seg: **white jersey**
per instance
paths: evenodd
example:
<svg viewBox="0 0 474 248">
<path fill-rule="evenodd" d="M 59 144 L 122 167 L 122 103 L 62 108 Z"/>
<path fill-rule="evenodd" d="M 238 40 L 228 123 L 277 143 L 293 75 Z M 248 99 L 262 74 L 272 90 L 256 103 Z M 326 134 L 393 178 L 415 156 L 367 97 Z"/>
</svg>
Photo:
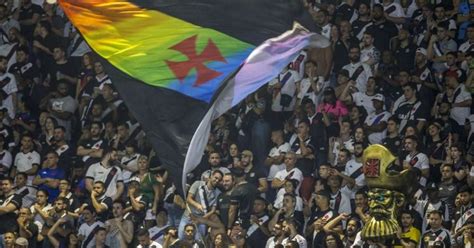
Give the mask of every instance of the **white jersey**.
<svg viewBox="0 0 474 248">
<path fill-rule="evenodd" d="M 7 82 L 1 89 L 5 92 L 7 96 L 2 100 L 1 105 L 7 108 L 9 117 L 12 119 L 16 118 L 15 117 L 15 111 L 13 99 L 12 95 L 15 94 L 18 90 L 16 80 L 14 76 L 10 73 L 4 73 L 4 74 L 0 76 L 0 82 L 4 82 L 3 81 Z"/>
<path fill-rule="evenodd" d="M 368 125 L 369 126 L 377 125 L 384 122 L 386 123 L 391 116 L 391 113 L 390 113 L 386 111 L 382 111 L 384 112 L 378 114 L 374 113 L 368 115 L 364 123 Z M 369 134 L 368 139 L 371 145 L 372 144 L 380 144 L 382 141 L 386 136 L 386 129 L 381 132 L 376 132 Z"/>
<path fill-rule="evenodd" d="M 277 112 L 286 111 L 293 111 L 296 103 L 296 84 L 299 80 L 299 74 L 295 71 L 291 70 L 287 70 L 287 71 L 280 73 L 277 78 L 271 81 L 269 85 L 274 85 L 280 82 L 281 86 L 281 89 L 274 89 L 274 95 L 271 107 L 273 111 Z M 285 102 L 287 98 L 289 102 Z M 284 96 L 282 99 L 282 95 Z"/>
<path fill-rule="evenodd" d="M 33 168 L 33 165 L 37 165 L 39 166 L 41 162 L 39 153 L 35 151 L 32 151 L 27 153 L 19 152 L 15 157 L 14 163 L 14 167 L 16 167 L 18 173 L 19 172 L 25 172 Z M 34 178 L 34 176 L 28 176 L 28 180 L 27 184 L 32 186 L 32 182 Z"/>
<path fill-rule="evenodd" d="M 362 163 L 357 162 L 355 159 L 352 159 L 347 162 L 345 167 L 344 174 L 354 179 L 357 187 L 362 187 L 366 185 L 365 178 L 362 168 L 363 167 Z"/>
<path fill-rule="evenodd" d="M 415 167 L 421 170 L 425 169 L 429 169 L 429 160 L 426 154 L 420 152 L 418 153 L 417 153 L 413 156 L 409 154 L 406 156 L 404 161 L 408 162 L 411 167 Z M 423 177 L 420 180 L 420 184 L 424 186 L 426 185 L 427 179 Z"/>
<path fill-rule="evenodd" d="M 290 144 L 287 141 L 279 146 L 276 146 L 271 149 L 268 155 L 268 157 L 273 157 L 282 155 L 286 153 L 291 150 Z M 274 178 L 277 172 L 285 169 L 285 164 L 283 163 L 279 164 L 272 164 L 270 167 L 269 174 L 268 172 L 267 180 L 270 181 Z"/>
<path fill-rule="evenodd" d="M 92 179 L 94 182 L 99 181 L 103 181 L 106 185 L 106 189 L 105 196 L 110 197 L 114 197 L 117 192 L 117 184 L 123 182 L 122 172 L 120 168 L 116 166 L 112 166 L 107 168 L 105 167 L 99 162 L 91 165 L 87 171 L 86 178 Z"/>
<path fill-rule="evenodd" d="M 95 247 L 95 239 L 94 234 L 95 236 L 95 230 L 99 227 L 103 227 L 104 225 L 105 224 L 99 221 L 95 221 L 92 225 L 88 225 L 87 223 L 83 223 L 79 228 L 78 233 L 78 235 L 84 236 L 84 241 L 81 247 L 82 248 L 91 248 Z"/>
<path fill-rule="evenodd" d="M 350 63 L 344 66 L 343 69 L 347 70 L 349 73 L 350 78 L 354 77 L 355 78 L 356 86 L 359 92 L 366 92 L 366 87 L 369 77 L 373 76 L 373 74 L 371 68 L 367 64 L 360 62 L 358 62 L 354 64 Z M 353 74 L 357 73 L 357 75 Z"/>
<path fill-rule="evenodd" d="M 373 106 L 372 99 L 376 98 L 375 97 L 375 94 L 371 96 L 368 95 L 364 92 L 356 92 L 352 94 L 352 99 L 355 105 L 358 106 L 363 106 L 367 113 L 368 114 L 374 113 L 375 109 Z"/>
</svg>

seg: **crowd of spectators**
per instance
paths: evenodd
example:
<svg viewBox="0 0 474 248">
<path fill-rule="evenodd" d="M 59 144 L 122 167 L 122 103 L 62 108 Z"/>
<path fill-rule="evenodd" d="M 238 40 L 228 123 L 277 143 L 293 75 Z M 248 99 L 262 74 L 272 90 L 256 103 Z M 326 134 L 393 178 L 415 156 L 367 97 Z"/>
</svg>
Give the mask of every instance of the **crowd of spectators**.
<svg viewBox="0 0 474 248">
<path fill-rule="evenodd" d="M 466 0 L 322 0 L 304 2 L 306 14 L 312 18 L 316 30 L 331 41 L 331 47 L 305 50 L 277 77 L 213 123 L 211 134 L 201 164 L 187 176 L 188 187 L 186 196 L 180 195 L 169 174 L 153 151 L 143 131 L 120 97 L 103 66 L 57 5 L 37 0 L 0 0 L 0 122 L 0 247 L 60 248 L 173 247 L 361 247 L 472 247 L 474 243 L 474 207 L 472 203 L 474 141 L 474 121 L 472 95 L 474 91 L 474 4 Z M 396 156 L 395 166 L 401 170 L 410 168 L 416 171 L 417 192 L 406 199 L 407 204 L 398 216 L 401 229 L 393 243 L 364 242 L 359 232 L 370 218 L 368 193 L 362 167 L 362 153 L 371 144 L 382 144 Z"/>
</svg>

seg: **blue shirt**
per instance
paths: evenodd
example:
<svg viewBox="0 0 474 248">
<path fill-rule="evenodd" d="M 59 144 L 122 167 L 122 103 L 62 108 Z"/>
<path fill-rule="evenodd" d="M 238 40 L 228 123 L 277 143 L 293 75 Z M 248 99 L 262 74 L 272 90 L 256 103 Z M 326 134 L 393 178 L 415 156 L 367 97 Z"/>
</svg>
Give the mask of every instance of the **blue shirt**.
<svg viewBox="0 0 474 248">
<path fill-rule="evenodd" d="M 65 177 L 65 173 L 63 169 L 59 168 L 53 169 L 48 168 L 46 169 L 41 169 L 38 174 L 41 178 L 46 178 L 59 179 L 64 179 Z M 38 188 L 41 189 L 46 190 L 49 194 L 48 202 L 51 203 L 56 199 L 59 194 L 59 189 L 57 188 L 52 188 L 45 184 L 41 184 Z"/>
</svg>

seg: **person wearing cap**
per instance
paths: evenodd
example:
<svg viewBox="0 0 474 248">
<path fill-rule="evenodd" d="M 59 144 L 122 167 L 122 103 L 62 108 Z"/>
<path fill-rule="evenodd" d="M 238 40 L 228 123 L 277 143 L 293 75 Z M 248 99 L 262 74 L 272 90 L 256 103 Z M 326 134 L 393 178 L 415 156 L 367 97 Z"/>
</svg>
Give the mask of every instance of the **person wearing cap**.
<svg viewBox="0 0 474 248">
<path fill-rule="evenodd" d="M 129 219 L 134 222 L 134 226 L 137 228 L 142 224 L 145 218 L 147 210 L 151 208 L 150 199 L 144 194 L 140 190 L 140 178 L 136 176 L 132 177 L 131 176 L 128 186 L 127 198 L 126 203 L 126 208 L 130 210 L 126 215 L 125 219 Z"/>
<path fill-rule="evenodd" d="M 437 211 L 441 213 L 443 218 L 443 224 L 451 224 L 450 217 L 450 209 L 446 202 L 442 201 L 439 196 L 439 192 L 437 187 L 435 184 L 431 184 L 426 187 L 427 199 L 425 200 L 418 199 L 412 208 L 422 217 L 422 225 L 421 232 L 426 232 L 429 226 L 428 220 L 429 218 L 429 213 L 433 211 Z"/>
<path fill-rule="evenodd" d="M 268 185 L 265 172 L 264 173 L 263 168 L 256 167 L 253 163 L 253 159 L 254 159 L 253 153 L 249 150 L 243 150 L 241 154 L 241 159 L 238 168 L 240 168 L 245 171 L 246 177 L 246 181 L 254 185 L 258 185 L 257 187 L 259 192 L 261 193 L 265 193 L 268 189 Z"/>
<path fill-rule="evenodd" d="M 27 239 L 23 237 L 18 237 L 15 241 L 15 248 L 27 248 L 29 247 L 29 243 Z"/>
<path fill-rule="evenodd" d="M 422 99 L 420 100 L 426 99 L 424 104 L 432 105 L 434 98 L 434 92 L 439 91 L 439 85 L 437 84 L 435 76 L 432 68 L 428 60 L 427 54 L 427 50 L 422 47 L 416 48 L 415 59 L 415 63 L 414 67 L 410 68 L 409 69 L 411 75 L 409 80 L 416 84 L 419 89 L 419 94 Z"/>
<path fill-rule="evenodd" d="M 465 125 L 465 120 L 469 117 L 470 113 L 470 109 L 472 102 L 472 97 L 470 93 L 466 89 L 465 85 L 459 81 L 459 76 L 455 71 L 451 71 L 445 75 L 447 89 L 452 91 L 452 95 L 448 95 L 447 91 L 442 95 L 443 100 L 449 102 L 451 105 L 451 109 L 450 114 L 452 119 L 453 119 L 461 126 Z"/>
<path fill-rule="evenodd" d="M 368 134 L 368 139 L 371 144 L 380 144 L 386 135 L 386 130 L 388 118 L 392 117 L 390 112 L 384 110 L 384 103 L 385 99 L 382 94 L 376 94 L 372 99 L 372 103 L 375 111 L 369 114 L 366 119 L 364 123 L 364 130 L 366 130 Z"/>
</svg>

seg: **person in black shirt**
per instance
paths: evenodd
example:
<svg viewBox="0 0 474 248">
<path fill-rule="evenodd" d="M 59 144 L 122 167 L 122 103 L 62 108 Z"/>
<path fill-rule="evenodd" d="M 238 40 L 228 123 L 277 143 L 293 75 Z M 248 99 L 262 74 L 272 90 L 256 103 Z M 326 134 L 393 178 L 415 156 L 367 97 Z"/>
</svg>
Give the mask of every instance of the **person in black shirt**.
<svg viewBox="0 0 474 248">
<path fill-rule="evenodd" d="M 0 234 L 3 234 L 9 231 L 14 232 L 18 231 L 17 215 L 16 215 L 15 211 L 19 210 L 22 205 L 22 201 L 21 196 L 15 194 L 15 190 L 13 189 L 14 183 L 13 178 L 5 178 L 1 180 L 1 189 L 3 194 L 0 198 L 0 217 L 2 221 L 0 221 Z"/>
<path fill-rule="evenodd" d="M 333 49 L 334 53 L 333 55 L 334 59 L 333 72 L 339 72 L 343 66 L 350 63 L 349 56 L 348 57 L 349 52 L 349 48 L 354 45 L 358 45 L 359 41 L 357 38 L 352 35 L 353 31 L 350 22 L 343 20 L 339 25 L 338 35 L 332 37 L 333 41 Z"/>
<path fill-rule="evenodd" d="M 91 165 L 100 161 L 102 157 L 104 151 L 107 147 L 107 141 L 101 137 L 102 127 L 102 123 L 98 122 L 92 122 L 90 128 L 90 139 L 84 141 L 80 143 L 77 149 L 76 155 L 81 156 L 85 166 L 87 167 Z"/>
<path fill-rule="evenodd" d="M 55 86 L 58 82 L 63 80 L 67 81 L 73 90 L 72 95 L 75 96 L 75 91 L 76 87 L 74 86 L 77 82 L 77 68 L 67 59 L 64 47 L 61 46 L 61 44 L 54 44 L 52 51 L 52 55 L 55 62 L 53 63 L 49 69 L 49 74 L 51 82 L 51 86 Z"/>
<path fill-rule="evenodd" d="M 81 208 L 81 210 L 88 206 L 92 206 L 95 210 L 97 213 L 97 220 L 104 222 L 107 220 L 111 210 L 112 210 L 112 202 L 113 204 L 112 198 L 106 196 L 105 193 L 105 186 L 104 182 L 98 181 L 94 183 L 92 192 L 91 193 L 90 198 L 86 203 L 85 202 Z"/>
<path fill-rule="evenodd" d="M 402 141 L 399 134 L 399 127 L 398 120 L 394 115 L 387 120 L 387 136 L 383 139 L 382 144 L 383 145 L 389 149 L 392 154 L 397 157 L 401 156 L 400 155 L 400 152 Z"/>
<path fill-rule="evenodd" d="M 383 6 L 379 4 L 375 4 L 372 10 L 373 24 L 367 28 L 367 32 L 373 33 L 374 41 L 374 46 L 380 51 L 389 50 L 390 40 L 394 37 L 398 35 L 398 29 L 394 23 L 386 19 L 384 14 L 384 10 Z"/>
<path fill-rule="evenodd" d="M 366 30 L 367 27 L 371 25 L 371 21 L 370 16 L 371 12 L 369 3 L 360 3 L 358 9 L 359 18 L 353 22 L 352 23 L 352 28 L 354 36 L 358 39 L 361 40 L 363 35 Z"/>
<path fill-rule="evenodd" d="M 228 223 L 229 210 L 231 201 L 231 196 L 232 190 L 234 186 L 234 178 L 232 174 L 228 173 L 229 174 L 225 174 L 222 180 L 222 185 L 223 193 L 219 195 L 217 202 L 217 206 L 218 214 L 225 227 L 229 226 Z"/>
<path fill-rule="evenodd" d="M 316 204 L 316 208 L 312 210 L 312 214 L 309 220 L 308 225 L 306 229 L 306 236 L 311 238 L 307 242 L 313 244 L 308 247 L 318 247 L 318 244 L 322 244 L 325 237 L 325 232 L 321 229 L 324 225 L 337 216 L 336 212 L 330 208 L 330 192 L 326 190 L 322 190 L 315 193 L 314 198 Z"/>
<path fill-rule="evenodd" d="M 242 159 L 241 157 L 240 165 L 239 167 L 243 169 L 246 175 L 246 181 L 251 184 L 256 185 L 258 185 L 258 190 L 261 194 L 262 193 L 266 192 L 268 189 L 268 182 L 267 182 L 265 173 L 262 169 L 253 164 L 253 153 L 249 150 L 245 150 L 241 152 Z"/>
<path fill-rule="evenodd" d="M 398 40 L 397 38 L 398 43 L 397 47 L 394 49 L 394 54 L 398 67 L 403 70 L 410 70 L 413 68 L 414 64 L 414 58 L 417 47 L 416 46 L 411 40 L 410 38 L 410 34 L 408 29 L 404 27 L 404 28 L 400 29 L 398 33 Z"/>
<path fill-rule="evenodd" d="M 252 247 L 264 247 L 269 236 L 268 225 L 270 218 L 266 211 L 268 203 L 265 199 L 261 197 L 257 197 L 254 202 L 253 209 L 253 213 L 251 216 L 251 225 L 247 231 L 247 240 L 248 244 Z"/>
<path fill-rule="evenodd" d="M 229 209 L 228 228 L 231 228 L 233 224 L 236 220 L 240 220 L 243 226 L 246 230 L 250 225 L 250 218 L 251 212 L 253 208 L 254 200 L 258 194 L 258 191 L 256 186 L 247 182 L 245 179 L 245 174 L 243 170 L 235 168 L 232 172 L 235 177 L 235 186 L 231 194 L 231 204 Z"/>
<path fill-rule="evenodd" d="M 21 7 L 20 7 L 18 20 L 20 24 L 22 33 L 29 41 L 33 37 L 33 33 L 35 28 L 36 23 L 38 22 L 40 18 L 43 13 L 43 11 L 41 7 L 35 4 L 33 4 L 31 0 L 22 0 L 21 3 Z"/>
</svg>

